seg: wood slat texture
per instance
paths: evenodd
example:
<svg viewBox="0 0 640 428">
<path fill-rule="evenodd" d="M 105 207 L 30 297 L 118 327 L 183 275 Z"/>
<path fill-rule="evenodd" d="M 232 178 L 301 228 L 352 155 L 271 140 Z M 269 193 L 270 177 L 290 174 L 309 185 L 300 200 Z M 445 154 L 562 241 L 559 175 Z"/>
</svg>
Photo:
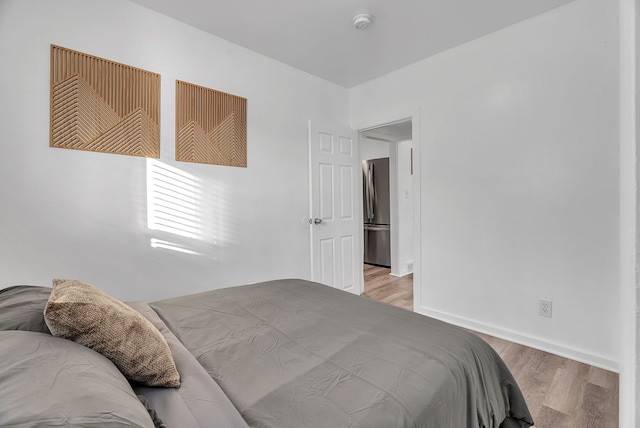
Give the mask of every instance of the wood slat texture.
<svg viewBox="0 0 640 428">
<path fill-rule="evenodd" d="M 504 360 L 518 382 L 533 416 L 536 428 L 618 428 L 618 392 L 619 376 L 615 373 L 511 342 L 480 333 L 474 332 L 491 345 Z M 364 278 L 365 282 L 363 296 L 401 307 L 408 310 L 413 310 L 413 279 L 411 275 L 399 278 L 389 275 L 389 269 L 364 264 Z"/>
<path fill-rule="evenodd" d="M 181 161 L 240 167 L 247 167 L 246 99 L 236 96 L 181 81 L 176 81 L 176 160 Z"/>
<path fill-rule="evenodd" d="M 150 72 L 54 45 L 51 45 L 51 95 L 50 146 L 54 147 L 138 156 L 158 158 L 160 149 L 159 125 L 160 107 L 160 75 Z"/>
</svg>

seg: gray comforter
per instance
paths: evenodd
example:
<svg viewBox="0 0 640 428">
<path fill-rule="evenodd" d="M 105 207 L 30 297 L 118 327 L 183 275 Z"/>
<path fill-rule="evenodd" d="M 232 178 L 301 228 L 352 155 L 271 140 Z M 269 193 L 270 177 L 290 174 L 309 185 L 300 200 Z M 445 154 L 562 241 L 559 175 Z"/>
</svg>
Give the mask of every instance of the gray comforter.
<svg viewBox="0 0 640 428">
<path fill-rule="evenodd" d="M 420 427 L 444 428 L 485 427 L 528 427 L 533 423 L 519 388 L 503 362 L 490 346 L 476 336 L 461 329 L 430 318 L 343 292 L 320 284 L 299 280 L 282 280 L 213 291 L 154 302 L 151 306 L 224 391 L 250 426 L 275 428 Z"/>
</svg>

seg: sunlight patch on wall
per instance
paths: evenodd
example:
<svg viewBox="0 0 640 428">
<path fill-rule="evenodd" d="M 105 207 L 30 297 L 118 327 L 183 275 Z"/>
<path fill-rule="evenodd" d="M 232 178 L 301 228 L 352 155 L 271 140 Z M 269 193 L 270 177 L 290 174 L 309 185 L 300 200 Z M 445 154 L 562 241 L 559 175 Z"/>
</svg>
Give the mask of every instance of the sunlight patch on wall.
<svg viewBox="0 0 640 428">
<path fill-rule="evenodd" d="M 188 238 L 201 239 L 201 228 L 199 222 L 199 204 L 197 181 L 194 176 L 179 169 L 154 159 L 147 159 L 147 217 L 149 229 L 161 231 Z"/>
<path fill-rule="evenodd" d="M 179 244 L 163 240 L 152 238 L 151 241 L 151 248 L 158 248 L 170 250 L 192 255 L 201 255 L 199 253 Z"/>
</svg>

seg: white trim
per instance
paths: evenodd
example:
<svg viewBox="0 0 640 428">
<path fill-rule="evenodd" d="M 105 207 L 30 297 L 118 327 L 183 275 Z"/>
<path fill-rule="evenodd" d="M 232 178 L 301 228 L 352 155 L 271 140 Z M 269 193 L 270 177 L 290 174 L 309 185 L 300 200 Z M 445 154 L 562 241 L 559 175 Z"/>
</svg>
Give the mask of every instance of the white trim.
<svg viewBox="0 0 640 428">
<path fill-rule="evenodd" d="M 408 273 L 401 274 L 389 273 L 389 275 L 394 277 L 401 278 L 412 274 L 412 272 L 406 272 Z"/>
<path fill-rule="evenodd" d="M 376 129 L 386 126 L 405 122 L 411 119 L 411 114 L 403 118 L 395 120 L 387 121 L 389 120 L 384 120 L 377 124 L 372 124 L 362 127 L 357 127 L 358 131 L 362 133 L 366 132 L 368 136 L 374 136 L 375 138 L 379 138 L 384 141 L 393 142 L 398 142 L 395 139 L 391 140 L 388 135 L 375 132 Z"/>
<path fill-rule="evenodd" d="M 400 196 L 398 193 L 399 172 L 398 165 L 398 142 L 390 143 L 389 158 L 389 168 L 390 212 L 390 253 L 391 273 L 397 274 L 401 271 L 400 262 L 400 229 L 399 202 Z"/>
<path fill-rule="evenodd" d="M 618 372 L 618 366 L 617 362 L 609 358 L 603 356 L 597 355 L 585 350 L 568 346 L 538 337 L 521 333 L 513 330 L 498 327 L 448 313 L 421 306 L 416 308 L 416 312 L 458 326 L 512 342 L 557 355 L 607 370 L 615 372 Z"/>
<path fill-rule="evenodd" d="M 619 0 L 620 100 L 620 248 L 620 375 L 619 398 L 619 426 L 623 428 L 632 428 L 640 425 L 640 407 L 637 403 L 640 395 L 640 377 L 638 371 L 638 313 L 639 309 L 637 260 L 638 248 L 637 232 L 639 223 L 637 171 L 638 155 L 637 151 L 638 127 L 637 117 L 638 107 L 637 77 L 638 43 L 638 0 Z"/>
<path fill-rule="evenodd" d="M 307 164 L 308 172 L 307 176 L 308 184 L 308 217 L 305 219 L 308 221 L 309 229 L 309 253 L 310 261 L 309 280 L 313 280 L 314 264 L 314 260 L 313 231 L 311 225 L 311 221 L 313 218 L 313 177 L 312 162 L 311 158 L 312 124 L 311 118 L 307 122 Z"/>
</svg>

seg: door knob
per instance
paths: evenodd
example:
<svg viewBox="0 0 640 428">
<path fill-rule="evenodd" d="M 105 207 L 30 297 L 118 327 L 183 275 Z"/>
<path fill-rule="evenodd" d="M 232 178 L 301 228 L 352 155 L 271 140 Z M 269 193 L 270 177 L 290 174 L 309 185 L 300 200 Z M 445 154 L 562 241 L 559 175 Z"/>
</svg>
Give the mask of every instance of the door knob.
<svg viewBox="0 0 640 428">
<path fill-rule="evenodd" d="M 322 219 L 318 218 L 313 218 L 315 219 L 309 219 L 309 223 L 311 224 L 315 224 L 317 225 L 322 223 Z"/>
</svg>

